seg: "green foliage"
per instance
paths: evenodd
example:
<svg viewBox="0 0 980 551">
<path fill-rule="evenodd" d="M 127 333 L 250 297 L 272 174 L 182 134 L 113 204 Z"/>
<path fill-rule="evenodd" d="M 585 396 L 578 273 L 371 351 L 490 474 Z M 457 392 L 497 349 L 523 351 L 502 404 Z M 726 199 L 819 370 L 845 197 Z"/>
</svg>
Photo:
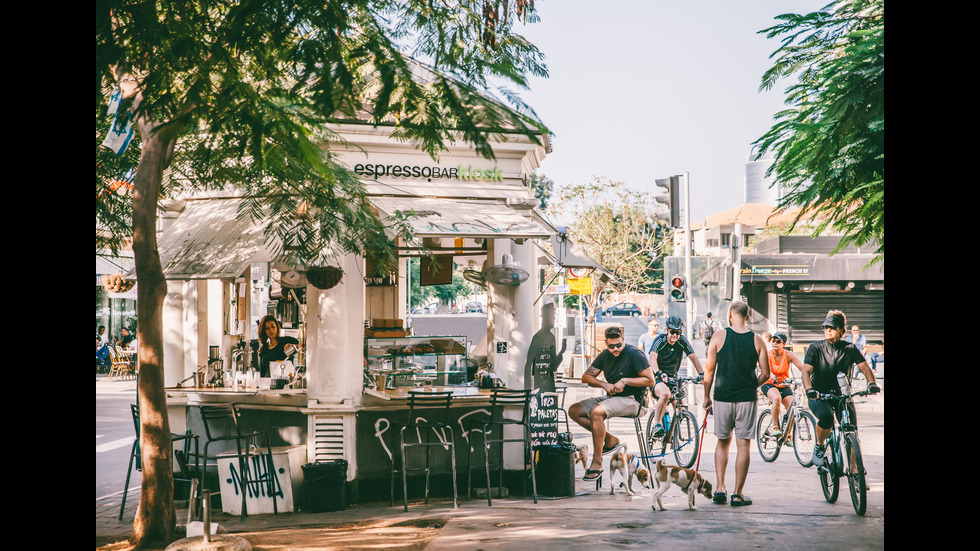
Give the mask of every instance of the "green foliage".
<svg viewBox="0 0 980 551">
<path fill-rule="evenodd" d="M 554 181 L 544 175 L 540 175 L 533 171 L 529 176 L 529 187 L 536 198 L 540 201 L 539 208 L 544 211 L 548 206 L 554 187 Z"/>
<path fill-rule="evenodd" d="M 786 109 L 776 114 L 774 126 L 756 142 L 760 154 L 775 151 L 775 161 L 770 170 L 789 192 L 779 204 L 783 207 L 798 205 L 803 207 L 797 221 L 803 217 L 820 219 L 814 230 L 814 236 L 830 226 L 844 235 L 837 250 L 853 244 L 878 243 L 875 262 L 884 258 L 884 0 L 841 0 L 807 15 L 788 14 L 777 17 L 782 23 L 760 31 L 770 38 L 781 37 L 781 45 L 772 55 L 776 62 L 763 76 L 760 89 L 770 89 L 780 78 L 796 76 L 796 81 L 786 89 Z"/>
<path fill-rule="evenodd" d="M 516 0 L 492 2 L 498 6 L 511 4 L 510 17 L 500 17 L 489 31 L 484 23 L 484 1 L 360 0 L 321 3 L 253 0 L 191 0 L 179 2 L 132 2 L 117 0 L 97 4 L 97 105 L 104 105 L 115 86 L 125 78 L 135 79 L 138 91 L 134 102 L 136 117 L 181 131 L 170 161 L 164 196 L 173 196 L 193 190 L 238 188 L 246 198 L 241 215 L 268 221 L 268 234 L 300 247 L 295 253 L 304 261 L 314 263 L 329 242 L 353 253 L 371 250 L 388 269 L 395 260 L 388 236 L 408 230 L 399 220 L 380 221 L 372 212 L 360 180 L 338 162 L 324 145 L 339 138 L 330 129 L 332 124 L 361 121 L 391 127 L 396 138 L 415 143 L 435 158 L 457 139 L 473 144 L 480 154 L 492 158 L 491 142 L 499 135 L 518 132 L 535 139 L 545 129 L 531 110 L 506 88 L 498 91 L 514 103 L 510 108 L 491 96 L 489 81 L 526 87 L 528 74 L 546 76 L 541 53 L 513 30 L 515 12 L 533 20 L 533 9 Z M 97 208 L 98 222 L 118 236 L 129 232 L 125 218 Z M 96 120 L 97 131 L 105 123 L 104 108 Z M 97 167 L 97 181 L 109 178 L 105 170 Z M 427 65 L 405 55 L 405 51 L 432 64 Z"/>
<path fill-rule="evenodd" d="M 420 286 L 421 274 L 419 259 L 414 258 L 409 260 L 411 276 L 410 288 L 412 308 L 425 306 L 432 297 L 438 298 L 444 304 L 450 305 L 462 296 L 466 296 L 472 293 L 474 285 L 463 278 L 461 269 L 454 265 L 452 279 L 452 283 L 448 284 L 429 286 Z"/>
<path fill-rule="evenodd" d="M 569 222 L 568 233 L 572 240 L 601 265 L 614 274 L 615 281 L 603 284 L 598 277 L 593 277 L 593 294 L 585 299 L 591 309 L 602 292 L 609 290 L 623 293 L 650 292 L 663 288 L 662 255 L 669 254 L 670 240 L 669 228 L 657 219 L 651 205 L 655 204 L 649 194 L 629 189 L 622 183 L 599 178 L 584 184 L 564 187 L 548 212 Z"/>
</svg>

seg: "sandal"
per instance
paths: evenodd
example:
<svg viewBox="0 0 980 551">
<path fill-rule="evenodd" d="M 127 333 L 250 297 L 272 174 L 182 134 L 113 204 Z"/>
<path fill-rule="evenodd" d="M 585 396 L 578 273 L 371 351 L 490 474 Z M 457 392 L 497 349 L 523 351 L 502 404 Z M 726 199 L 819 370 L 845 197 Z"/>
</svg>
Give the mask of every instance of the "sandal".
<svg viewBox="0 0 980 551">
<path fill-rule="evenodd" d="M 728 500 L 726 492 L 714 492 L 713 497 L 713 502 L 717 504 L 725 504 Z"/>
<path fill-rule="evenodd" d="M 602 454 L 605 455 L 613 452 L 619 449 L 622 445 L 622 441 L 620 441 L 608 447 L 603 447 Z"/>
<path fill-rule="evenodd" d="M 739 494 L 732 494 L 731 499 L 731 506 L 747 506 L 752 504 L 752 501 L 747 496 L 743 496 Z"/>
<path fill-rule="evenodd" d="M 603 469 L 595 470 L 587 469 L 583 478 L 584 481 L 592 481 L 596 480 L 600 478 L 604 471 Z M 595 475 L 590 477 L 590 474 L 594 474 Z"/>
</svg>

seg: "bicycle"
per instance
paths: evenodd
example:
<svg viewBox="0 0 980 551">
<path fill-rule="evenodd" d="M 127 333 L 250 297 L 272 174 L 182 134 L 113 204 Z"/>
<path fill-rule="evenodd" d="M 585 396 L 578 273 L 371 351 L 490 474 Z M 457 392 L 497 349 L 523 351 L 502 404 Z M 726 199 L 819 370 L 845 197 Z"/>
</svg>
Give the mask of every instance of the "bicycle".
<svg viewBox="0 0 980 551">
<path fill-rule="evenodd" d="M 647 430 L 648 452 L 651 456 L 664 455 L 671 449 L 679 466 L 689 468 L 693 466 L 699 447 L 698 432 L 699 428 L 696 416 L 692 413 L 684 403 L 687 383 L 699 381 L 699 378 L 679 378 L 676 385 L 671 385 L 671 398 L 665 410 L 662 423 L 664 432 L 661 436 L 654 436 L 654 430 L 656 411 L 652 408 L 647 421 Z"/>
<path fill-rule="evenodd" d="M 788 382 L 793 386 L 795 398 L 783 416 L 780 436 L 774 436 L 771 432 L 774 424 L 772 418 L 771 410 L 767 407 L 762 411 L 757 424 L 756 437 L 759 453 L 766 462 L 774 462 L 779 455 L 782 445 L 792 436 L 792 446 L 798 462 L 804 467 L 812 466 L 812 456 L 816 438 L 816 418 L 802 405 L 806 403 L 800 399 L 797 390 L 803 386 L 798 380 L 789 378 Z"/>
<path fill-rule="evenodd" d="M 854 393 L 845 393 L 841 395 L 827 394 L 819 394 L 818 399 L 837 402 L 835 410 L 840 409 L 841 415 L 839 426 L 836 421 L 826 444 L 826 453 L 824 464 L 817 468 L 819 481 L 826 500 L 830 503 L 835 503 L 838 497 L 841 476 L 846 476 L 855 512 L 859 515 L 864 515 L 867 507 L 867 487 L 866 476 L 857 433 L 857 426 L 851 419 L 850 407 L 845 403 L 853 397 L 858 397 L 870 394 L 868 390 Z"/>
</svg>

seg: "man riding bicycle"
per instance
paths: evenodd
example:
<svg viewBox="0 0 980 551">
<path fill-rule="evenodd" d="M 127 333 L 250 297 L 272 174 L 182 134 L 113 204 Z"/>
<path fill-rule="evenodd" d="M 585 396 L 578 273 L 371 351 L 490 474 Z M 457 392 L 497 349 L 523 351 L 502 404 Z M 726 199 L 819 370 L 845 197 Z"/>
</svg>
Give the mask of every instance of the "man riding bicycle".
<svg viewBox="0 0 980 551">
<path fill-rule="evenodd" d="M 649 355 L 650 366 L 655 368 L 654 375 L 655 380 L 654 393 L 656 401 L 655 414 L 654 437 L 664 436 L 664 429 L 662 425 L 663 416 L 667 405 L 676 389 L 679 366 L 684 356 L 688 357 L 698 373 L 699 377 L 703 374 L 703 368 L 690 343 L 682 334 L 684 322 L 679 316 L 669 316 L 665 323 L 667 329 L 666 333 L 658 334 L 654 340 Z"/>
<path fill-rule="evenodd" d="M 868 392 L 873 394 L 879 391 L 873 372 L 856 346 L 842 339 L 846 324 L 846 316 L 840 310 L 831 310 L 823 324 L 824 340 L 811 344 L 806 351 L 802 373 L 802 382 L 809 400 L 809 408 L 818 420 L 816 432 L 817 440 L 813 454 L 813 464 L 819 467 L 823 464 L 826 452 L 826 441 L 834 426 L 834 415 L 840 420 L 841 412 L 827 401 L 818 399 L 819 394 L 831 394 L 839 396 L 841 392 L 837 379 L 837 373 L 847 374 L 855 363 L 868 380 Z M 856 421 L 852 403 L 848 402 L 850 417 Z"/>
</svg>

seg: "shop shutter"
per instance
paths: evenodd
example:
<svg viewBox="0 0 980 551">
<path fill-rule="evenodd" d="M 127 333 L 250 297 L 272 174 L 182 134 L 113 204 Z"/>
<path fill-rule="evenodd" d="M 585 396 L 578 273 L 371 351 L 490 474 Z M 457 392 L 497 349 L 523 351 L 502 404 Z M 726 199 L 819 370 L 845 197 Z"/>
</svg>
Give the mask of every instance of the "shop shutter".
<svg viewBox="0 0 980 551">
<path fill-rule="evenodd" d="M 884 342 L 884 292 L 807 292 L 793 291 L 787 295 L 787 317 L 790 330 L 789 338 L 793 344 L 806 344 L 824 339 L 821 326 L 829 310 L 836 309 L 843 311 L 847 318 L 848 325 L 858 324 L 869 342 Z"/>
</svg>

